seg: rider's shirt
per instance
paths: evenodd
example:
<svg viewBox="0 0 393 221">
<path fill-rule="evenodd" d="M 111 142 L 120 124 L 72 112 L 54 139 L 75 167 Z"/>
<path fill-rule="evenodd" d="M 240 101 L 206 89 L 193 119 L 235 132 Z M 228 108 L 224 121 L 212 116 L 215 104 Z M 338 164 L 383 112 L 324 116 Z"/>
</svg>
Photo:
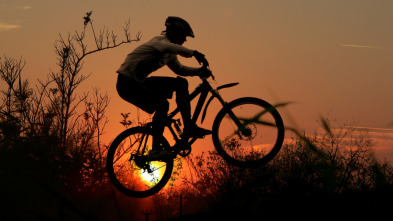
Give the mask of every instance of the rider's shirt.
<svg viewBox="0 0 393 221">
<path fill-rule="evenodd" d="M 150 41 L 149 41 L 139 46 L 127 56 L 125 60 L 121 66 L 117 71 L 117 73 L 124 75 L 134 80 L 142 83 L 149 74 L 166 65 L 173 71 L 177 74 L 185 76 L 190 75 L 196 75 L 199 69 L 185 66 L 181 64 L 178 60 L 177 55 L 185 57 L 190 57 L 193 55 L 193 51 L 180 45 L 169 42 L 171 41 L 164 35 L 153 37 Z"/>
</svg>

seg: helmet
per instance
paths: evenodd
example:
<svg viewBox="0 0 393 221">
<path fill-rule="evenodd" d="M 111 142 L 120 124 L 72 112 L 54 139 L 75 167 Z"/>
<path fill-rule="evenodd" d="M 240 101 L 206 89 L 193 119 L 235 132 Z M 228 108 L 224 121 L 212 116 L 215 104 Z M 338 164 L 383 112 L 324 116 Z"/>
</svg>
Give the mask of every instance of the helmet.
<svg viewBox="0 0 393 221">
<path fill-rule="evenodd" d="M 195 37 L 195 36 L 190 26 L 186 21 L 181 18 L 173 16 L 170 16 L 166 19 L 165 24 L 166 28 L 167 26 L 167 31 L 170 30 L 172 31 L 179 32 L 186 35 L 186 36 Z"/>
</svg>

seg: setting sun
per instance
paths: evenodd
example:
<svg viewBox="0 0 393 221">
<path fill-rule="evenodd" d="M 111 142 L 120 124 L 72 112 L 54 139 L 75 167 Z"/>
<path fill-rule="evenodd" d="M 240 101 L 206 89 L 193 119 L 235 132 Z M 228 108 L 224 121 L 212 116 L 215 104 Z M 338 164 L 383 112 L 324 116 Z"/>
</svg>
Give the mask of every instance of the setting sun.
<svg viewBox="0 0 393 221">
<path fill-rule="evenodd" d="M 150 174 L 149 171 L 145 170 L 141 170 L 140 174 L 142 179 L 147 185 L 155 183 L 159 180 L 160 175 L 159 168 L 156 166 L 152 164 L 150 165 L 151 169 L 151 170 Z"/>
</svg>

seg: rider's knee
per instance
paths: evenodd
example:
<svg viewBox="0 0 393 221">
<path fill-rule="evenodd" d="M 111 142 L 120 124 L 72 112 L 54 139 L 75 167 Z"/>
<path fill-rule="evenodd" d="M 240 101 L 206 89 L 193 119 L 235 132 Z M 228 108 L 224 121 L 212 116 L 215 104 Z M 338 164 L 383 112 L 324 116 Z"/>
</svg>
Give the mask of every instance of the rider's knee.
<svg viewBox="0 0 393 221">
<path fill-rule="evenodd" d="M 162 100 L 158 103 L 156 111 L 161 113 L 165 113 L 166 114 L 169 110 L 169 103 L 168 101 L 163 99 L 164 100 Z"/>
<path fill-rule="evenodd" d="M 177 79 L 177 82 L 178 88 L 183 89 L 183 90 L 186 89 L 188 90 L 188 83 L 187 79 L 178 76 L 176 79 Z"/>
</svg>

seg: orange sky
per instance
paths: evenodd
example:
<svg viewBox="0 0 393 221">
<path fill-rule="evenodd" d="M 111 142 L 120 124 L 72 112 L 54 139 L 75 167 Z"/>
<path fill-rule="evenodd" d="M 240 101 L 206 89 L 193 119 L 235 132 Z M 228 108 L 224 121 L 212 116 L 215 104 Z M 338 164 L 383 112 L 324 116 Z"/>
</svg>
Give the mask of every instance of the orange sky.
<svg viewBox="0 0 393 221">
<path fill-rule="evenodd" d="M 357 126 L 388 129 L 393 127 L 393 104 L 392 100 L 393 64 L 393 0 L 348 0 L 344 1 L 286 0 L 224 0 L 114 0 L 110 1 L 96 0 L 75 1 L 21 0 L 14 1 L 0 0 L 0 54 L 15 58 L 23 57 L 27 63 L 23 74 L 35 85 L 37 77 L 44 79 L 51 70 L 56 70 L 56 59 L 54 51 L 54 43 L 59 34 L 65 35 L 70 31 L 83 29 L 83 17 L 87 11 L 93 11 L 92 19 L 97 29 L 105 27 L 112 29 L 121 37 L 122 27 L 127 20 L 131 19 L 131 35 L 141 30 L 143 42 L 160 33 L 164 28 L 164 22 L 167 16 L 172 15 L 182 17 L 190 23 L 196 35 L 196 39 L 188 39 L 184 46 L 201 51 L 206 54 L 217 80 L 216 85 L 234 82 L 241 82 L 239 86 L 227 90 L 221 94 L 229 100 L 243 96 L 252 96 L 259 97 L 273 103 L 290 101 L 294 103 L 281 110 L 286 125 L 307 129 L 314 128 L 319 115 L 328 115 L 342 122 L 356 122 Z M 83 71 L 93 74 L 82 85 L 82 90 L 89 91 L 94 87 L 98 87 L 111 96 L 111 105 L 108 111 L 110 122 L 107 134 L 118 134 L 122 129 L 119 125 L 121 111 L 135 113 L 136 109 L 119 98 L 115 90 L 116 70 L 130 51 L 141 43 L 132 43 L 119 48 L 93 55 L 86 59 Z M 392 130 L 384 130 L 382 140 L 387 148 L 392 146 Z M 165 67 L 156 74 L 160 75 L 174 75 Z M 190 88 L 198 84 L 198 79 L 190 78 Z M 198 65 L 194 60 L 181 60 L 188 65 Z M 203 127 L 210 127 L 212 120 L 210 119 Z"/>
</svg>

